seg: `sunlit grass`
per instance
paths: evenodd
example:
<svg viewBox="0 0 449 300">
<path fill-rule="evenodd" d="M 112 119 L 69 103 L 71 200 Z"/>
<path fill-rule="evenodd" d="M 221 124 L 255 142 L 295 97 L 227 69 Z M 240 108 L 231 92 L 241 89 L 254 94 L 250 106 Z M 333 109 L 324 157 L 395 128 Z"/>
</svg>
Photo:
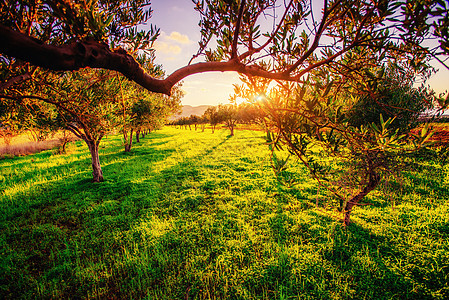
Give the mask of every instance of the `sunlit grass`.
<svg viewBox="0 0 449 300">
<path fill-rule="evenodd" d="M 57 155 L 51 150 L 33 155 L 0 160 L 0 263 L 0 298 L 36 298 L 199 299 L 381 299 L 399 298 L 420 299 L 444 299 L 449 297 L 449 218 L 447 166 L 441 167 L 431 162 L 420 162 L 397 183 L 394 177 L 378 191 L 368 197 L 373 206 L 357 207 L 353 212 L 352 223 L 347 229 L 341 226 L 339 213 L 322 207 L 325 194 L 319 193 L 316 185 L 298 164 L 293 170 L 298 173 L 299 184 L 292 189 L 281 187 L 274 178 L 262 132 L 238 130 L 233 138 L 224 128 L 215 132 L 165 128 L 147 136 L 128 153 L 124 153 L 120 136 L 109 136 L 103 141 L 100 156 L 105 178 L 104 183 L 91 183 L 90 154 L 83 142 L 77 142 L 68 155 Z"/>
</svg>

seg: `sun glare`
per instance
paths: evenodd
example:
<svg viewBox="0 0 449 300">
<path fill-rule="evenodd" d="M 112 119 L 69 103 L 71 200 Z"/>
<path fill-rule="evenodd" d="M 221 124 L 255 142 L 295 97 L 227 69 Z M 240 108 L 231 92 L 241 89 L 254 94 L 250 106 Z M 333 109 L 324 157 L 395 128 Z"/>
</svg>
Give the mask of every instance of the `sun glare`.
<svg viewBox="0 0 449 300">
<path fill-rule="evenodd" d="M 265 100 L 266 98 L 266 96 L 261 94 L 260 94 L 254 97 L 254 99 L 255 102 L 261 102 Z"/>
</svg>

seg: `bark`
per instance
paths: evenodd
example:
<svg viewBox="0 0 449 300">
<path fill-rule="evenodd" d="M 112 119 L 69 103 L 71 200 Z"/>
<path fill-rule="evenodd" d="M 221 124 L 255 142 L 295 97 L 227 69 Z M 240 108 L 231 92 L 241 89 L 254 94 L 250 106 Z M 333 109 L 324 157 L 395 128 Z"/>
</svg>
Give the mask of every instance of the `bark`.
<svg viewBox="0 0 449 300">
<path fill-rule="evenodd" d="M 34 65 L 57 71 L 62 70 L 76 70 L 87 67 L 101 68 L 118 71 L 130 80 L 134 81 L 150 91 L 169 95 L 172 87 L 175 83 L 157 79 L 149 75 L 142 69 L 137 61 L 123 49 L 112 51 L 106 44 L 92 40 L 77 41 L 62 45 L 51 45 L 43 43 L 37 39 L 12 29 L 4 25 L 0 25 L 0 53 L 2 53 L 31 63 Z"/>
<path fill-rule="evenodd" d="M 349 225 L 350 221 L 350 215 L 353 207 L 359 203 L 361 199 L 362 199 L 370 192 L 376 188 L 380 181 L 380 176 L 376 173 L 374 171 L 370 171 L 369 178 L 367 185 L 356 195 L 349 201 L 347 203 L 345 207 L 345 211 L 344 224 L 345 226 Z"/>
<path fill-rule="evenodd" d="M 19 75 L 11 78 L 7 81 L 4 83 L 0 84 L 0 90 L 5 90 L 18 83 L 31 79 L 31 74 L 29 73 L 24 73 L 26 74 Z"/>
<path fill-rule="evenodd" d="M 140 143 L 140 130 L 137 130 L 135 134 L 136 138 L 136 142 L 139 143 Z"/>
<path fill-rule="evenodd" d="M 125 152 L 130 152 L 132 145 L 133 129 L 131 129 L 129 137 L 129 139 L 128 140 L 128 136 L 127 134 L 125 129 L 124 131 L 125 148 Z"/>
<path fill-rule="evenodd" d="M 234 130 L 235 124 L 233 122 L 229 122 L 228 124 L 227 122 L 227 127 L 229 128 L 230 132 L 230 136 L 234 136 Z"/>
<path fill-rule="evenodd" d="M 86 141 L 88 140 L 84 141 L 87 143 L 89 150 L 91 154 L 92 163 L 93 175 L 93 182 L 101 182 L 104 180 L 102 171 L 99 158 L 99 146 L 100 140 L 96 141 Z"/>
<path fill-rule="evenodd" d="M 68 139 L 63 139 L 61 147 L 62 147 L 61 152 L 62 153 L 66 153 L 66 146 L 69 141 Z"/>
<path fill-rule="evenodd" d="M 141 133 L 141 138 L 145 138 L 146 132 L 146 130 L 143 130 Z"/>
</svg>

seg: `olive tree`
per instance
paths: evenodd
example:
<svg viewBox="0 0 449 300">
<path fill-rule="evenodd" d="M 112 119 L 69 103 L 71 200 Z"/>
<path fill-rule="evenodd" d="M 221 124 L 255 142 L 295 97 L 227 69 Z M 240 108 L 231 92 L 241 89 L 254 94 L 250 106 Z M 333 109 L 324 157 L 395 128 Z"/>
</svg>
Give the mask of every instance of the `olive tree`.
<svg viewBox="0 0 449 300">
<path fill-rule="evenodd" d="M 212 133 L 216 132 L 215 131 L 216 125 L 220 123 L 221 121 L 221 117 L 218 113 L 217 108 L 216 106 L 211 106 L 210 108 L 209 106 L 203 114 L 203 117 L 211 126 Z"/>
<path fill-rule="evenodd" d="M 219 105 L 217 111 L 218 117 L 221 122 L 225 124 L 225 126 L 229 129 L 230 133 L 230 136 L 234 136 L 234 130 L 239 118 L 237 107 L 236 105 L 229 104 L 227 105 Z"/>
<path fill-rule="evenodd" d="M 433 94 L 422 87 L 418 88 L 414 87 L 414 72 L 401 74 L 397 67 L 390 65 L 360 68 L 359 72 L 369 72 L 351 80 L 337 76 L 330 77 L 327 72 L 312 72 L 304 84 L 285 84 L 269 89 L 266 82 L 249 80 L 242 86 L 236 89 L 240 96 L 250 99 L 257 99 L 260 106 L 265 112 L 265 126 L 268 130 L 267 137 L 272 153 L 273 168 L 279 180 L 290 187 L 298 182 L 288 169 L 288 163 L 292 157 L 302 163 L 319 185 L 329 192 L 325 205 L 337 206 L 344 214 L 344 224 L 348 226 L 353 207 L 357 205 L 365 205 L 364 198 L 379 185 L 384 176 L 398 173 L 405 168 L 407 157 L 427 146 L 432 135 L 427 125 L 423 127 L 418 134 L 411 132 L 419 114 L 432 105 Z M 371 114 L 369 118 L 363 115 L 367 112 Z M 373 76 L 372 80 L 365 80 Z"/>
<path fill-rule="evenodd" d="M 119 86 L 116 76 L 109 71 L 99 71 L 86 69 L 80 71 L 57 75 L 51 78 L 47 78 L 48 81 L 42 83 L 43 90 L 42 95 L 38 100 L 54 105 L 58 110 L 67 129 L 71 131 L 75 136 L 84 141 L 87 145 L 91 155 L 93 182 L 99 182 L 103 181 L 103 173 L 101 167 L 99 155 L 100 142 L 104 136 L 118 125 L 118 121 L 114 113 L 118 108 L 118 102 Z"/>
</svg>

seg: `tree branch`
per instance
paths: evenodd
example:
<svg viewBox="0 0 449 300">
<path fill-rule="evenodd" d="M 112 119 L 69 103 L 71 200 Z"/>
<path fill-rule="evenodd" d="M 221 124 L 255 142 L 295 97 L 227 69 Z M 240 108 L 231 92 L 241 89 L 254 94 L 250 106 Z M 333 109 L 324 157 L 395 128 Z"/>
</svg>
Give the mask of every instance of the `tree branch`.
<svg viewBox="0 0 449 300">
<path fill-rule="evenodd" d="M 237 58 L 237 51 L 238 39 L 240 31 L 241 23 L 243 15 L 244 7 L 246 3 L 246 1 L 244 0 L 242 0 L 239 11 L 238 18 L 236 24 L 235 30 L 234 32 L 232 48 L 231 59 L 233 59 Z"/>
<path fill-rule="evenodd" d="M 291 0 L 287 6 L 283 15 L 277 26 L 277 27 L 273 32 L 269 39 L 262 45 L 254 49 L 251 49 L 241 55 L 240 54 L 239 60 L 242 60 L 247 57 L 252 55 L 252 54 L 260 52 L 262 50 L 271 43 L 284 22 L 285 19 L 290 8 L 293 3 L 293 0 Z"/>
<path fill-rule="evenodd" d="M 68 122 L 67 127 L 76 137 L 77 137 L 81 139 L 86 140 L 85 136 L 84 135 L 80 130 L 79 132 L 79 129 L 73 125 L 69 123 Z"/>
<path fill-rule="evenodd" d="M 297 78 L 278 72 L 268 72 L 257 66 L 247 66 L 237 61 L 236 59 L 225 62 L 204 62 L 186 66 L 177 70 L 165 79 L 157 79 L 146 73 L 134 59 L 134 58 L 122 50 L 111 51 L 106 45 L 93 41 L 74 42 L 70 44 L 58 46 L 50 45 L 42 43 L 38 40 L 4 26 L 0 24 L 0 40 L 7 42 L 0 44 L 0 52 L 29 62 L 35 65 L 54 70 L 77 70 L 86 67 L 101 68 L 118 71 L 130 80 L 134 81 L 148 90 L 156 93 L 171 94 L 171 88 L 182 79 L 190 75 L 204 72 L 221 71 L 235 71 L 246 75 L 257 76 L 280 80 L 297 81 Z"/>
<path fill-rule="evenodd" d="M 245 75 L 262 77 L 275 80 L 283 80 L 290 81 L 301 82 L 301 79 L 296 76 L 291 76 L 282 72 L 270 72 L 263 69 L 257 65 L 246 65 L 235 60 L 231 60 L 226 62 L 206 62 L 198 63 L 186 66 L 179 69 L 174 72 L 169 76 L 165 80 L 167 84 L 172 86 L 184 78 L 190 75 L 200 73 L 206 72 L 221 71 L 221 72 L 228 71 L 234 71 Z"/>
<path fill-rule="evenodd" d="M 319 43 L 324 31 L 329 25 L 333 20 L 332 19 L 328 22 L 327 20 L 328 16 L 333 12 L 340 3 L 342 1 L 336 1 L 329 10 L 327 7 L 327 0 L 325 0 L 324 5 L 323 12 L 323 16 L 319 27 L 317 32 L 316 32 L 314 40 L 310 48 L 292 65 L 284 72 L 289 73 L 290 73 L 294 71 L 299 66 L 314 52 L 319 45 Z"/>
<path fill-rule="evenodd" d="M 31 75 L 28 71 L 27 73 L 22 74 L 11 78 L 5 82 L 0 84 L 0 90 L 4 90 L 18 83 L 31 79 Z"/>
<path fill-rule="evenodd" d="M 159 93 L 170 95 L 171 86 L 167 85 L 164 80 L 156 79 L 145 72 L 134 58 L 125 51 L 121 49 L 111 51 L 107 45 L 96 41 L 90 40 L 72 42 L 68 44 L 58 46 L 45 44 L 39 40 L 17 31 L 13 30 L 6 26 L 0 25 L 0 52 L 7 55 L 26 61 L 38 66 L 53 70 L 78 70 L 85 67 L 101 68 L 118 71 L 131 80 L 137 83 L 148 90 Z"/>
</svg>

